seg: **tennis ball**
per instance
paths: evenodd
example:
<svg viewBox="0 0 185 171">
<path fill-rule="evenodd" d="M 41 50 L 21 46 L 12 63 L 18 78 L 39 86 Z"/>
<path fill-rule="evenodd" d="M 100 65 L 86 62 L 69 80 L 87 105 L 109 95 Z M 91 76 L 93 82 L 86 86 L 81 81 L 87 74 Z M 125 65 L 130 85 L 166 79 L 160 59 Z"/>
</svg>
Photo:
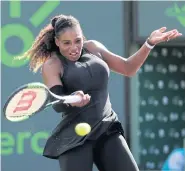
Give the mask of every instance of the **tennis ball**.
<svg viewBox="0 0 185 171">
<path fill-rule="evenodd" d="M 75 126 L 75 130 L 76 134 L 80 136 L 84 136 L 88 134 L 91 130 L 91 126 L 87 123 L 80 123 Z"/>
</svg>

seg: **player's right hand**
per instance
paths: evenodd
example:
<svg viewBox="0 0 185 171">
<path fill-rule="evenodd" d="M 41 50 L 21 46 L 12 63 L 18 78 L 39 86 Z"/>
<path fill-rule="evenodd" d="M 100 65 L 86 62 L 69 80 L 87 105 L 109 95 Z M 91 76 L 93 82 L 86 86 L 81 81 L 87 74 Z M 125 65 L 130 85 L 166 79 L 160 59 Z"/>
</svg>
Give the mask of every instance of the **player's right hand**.
<svg viewBox="0 0 185 171">
<path fill-rule="evenodd" d="M 82 107 L 86 105 L 90 102 L 91 96 L 88 95 L 90 94 L 84 94 L 84 92 L 82 91 L 76 91 L 76 92 L 72 94 L 74 95 L 79 95 L 81 97 L 81 101 L 79 102 L 74 103 L 70 103 L 71 106 L 80 107 Z"/>
</svg>

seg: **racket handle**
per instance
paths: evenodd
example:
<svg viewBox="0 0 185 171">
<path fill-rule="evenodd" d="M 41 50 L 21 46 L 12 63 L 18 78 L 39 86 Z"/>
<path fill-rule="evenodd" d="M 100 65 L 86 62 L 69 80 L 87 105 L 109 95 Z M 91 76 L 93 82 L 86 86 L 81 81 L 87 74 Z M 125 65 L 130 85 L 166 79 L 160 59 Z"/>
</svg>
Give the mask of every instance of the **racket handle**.
<svg viewBox="0 0 185 171">
<path fill-rule="evenodd" d="M 81 101 L 83 99 L 78 95 L 70 95 L 68 96 L 67 96 L 63 103 L 76 103 Z"/>
</svg>

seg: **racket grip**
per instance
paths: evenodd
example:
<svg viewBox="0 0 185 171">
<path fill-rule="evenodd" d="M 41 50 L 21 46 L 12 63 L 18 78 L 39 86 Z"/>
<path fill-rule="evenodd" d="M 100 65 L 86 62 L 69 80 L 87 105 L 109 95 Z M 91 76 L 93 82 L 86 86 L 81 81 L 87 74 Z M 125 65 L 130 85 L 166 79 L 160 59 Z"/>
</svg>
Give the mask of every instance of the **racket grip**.
<svg viewBox="0 0 185 171">
<path fill-rule="evenodd" d="M 76 103 L 81 101 L 83 99 L 78 95 L 70 95 L 72 96 L 68 96 L 68 98 L 64 100 L 63 104 L 64 103 Z"/>
</svg>

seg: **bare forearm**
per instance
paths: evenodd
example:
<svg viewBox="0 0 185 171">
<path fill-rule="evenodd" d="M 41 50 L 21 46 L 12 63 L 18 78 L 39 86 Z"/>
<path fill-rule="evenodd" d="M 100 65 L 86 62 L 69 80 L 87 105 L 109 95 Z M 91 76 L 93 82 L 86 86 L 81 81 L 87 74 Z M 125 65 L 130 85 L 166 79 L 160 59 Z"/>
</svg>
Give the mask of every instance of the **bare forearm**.
<svg viewBox="0 0 185 171">
<path fill-rule="evenodd" d="M 151 50 L 152 49 L 150 49 L 144 44 L 138 51 L 127 59 L 127 64 L 129 72 L 129 75 L 132 76 L 136 74 L 136 73 L 140 68 L 143 64 L 147 58 Z"/>
<path fill-rule="evenodd" d="M 126 61 L 127 65 L 127 69 L 129 72 L 128 76 L 133 76 L 140 68 L 143 64 L 148 56 L 151 50 L 150 48 L 152 48 L 151 45 L 155 45 L 161 42 L 169 41 L 170 40 L 176 38 L 183 35 L 181 34 L 183 33 L 179 33 L 176 29 L 165 32 L 167 28 L 166 27 L 162 27 L 162 28 L 153 31 L 147 40 L 147 46 L 146 45 L 146 43 L 133 55 L 129 57 Z M 149 47 L 147 47 L 148 46 L 149 44 Z"/>
</svg>

